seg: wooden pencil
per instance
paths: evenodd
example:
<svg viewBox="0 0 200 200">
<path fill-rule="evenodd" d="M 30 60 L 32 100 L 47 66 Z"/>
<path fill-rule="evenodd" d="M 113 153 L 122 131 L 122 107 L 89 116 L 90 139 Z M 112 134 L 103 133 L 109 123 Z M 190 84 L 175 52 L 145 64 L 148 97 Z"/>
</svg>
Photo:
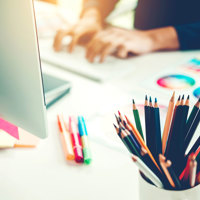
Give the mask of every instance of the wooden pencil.
<svg viewBox="0 0 200 200">
<path fill-rule="evenodd" d="M 161 137 L 161 133 L 160 118 L 160 113 L 157 101 L 157 99 L 155 99 L 154 111 L 155 117 L 155 127 L 156 143 L 156 150 L 157 156 L 162 153 L 162 146 Z"/>
<path fill-rule="evenodd" d="M 141 146 L 142 147 L 146 149 L 148 154 L 149 154 L 149 155 L 153 162 L 160 171 L 161 171 L 160 168 L 157 163 L 155 159 L 150 151 L 144 142 L 144 141 L 138 131 L 128 118 L 129 117 L 125 116 L 127 122 L 131 128 L 133 132 Z"/>
<path fill-rule="evenodd" d="M 187 153 L 186 157 L 188 157 L 191 153 L 196 151 L 198 149 L 200 145 L 200 136 L 199 136 L 195 143 L 193 145 L 189 152 Z"/>
<path fill-rule="evenodd" d="M 133 102 L 133 113 L 135 121 L 136 127 L 138 130 L 142 138 L 144 139 L 142 127 L 141 123 L 138 109 L 136 107 L 134 99 L 132 100 Z"/>
<path fill-rule="evenodd" d="M 190 163 L 189 179 L 189 183 L 190 187 L 194 187 L 195 186 L 196 178 L 197 165 L 197 161 L 195 160 L 191 160 Z"/>
<path fill-rule="evenodd" d="M 176 187 L 174 182 L 167 168 L 169 167 L 167 166 L 171 166 L 171 164 L 168 160 L 168 162 L 164 161 L 167 159 L 162 155 L 160 153 L 159 158 L 160 164 L 167 179 L 171 187 L 174 188 Z"/>
<path fill-rule="evenodd" d="M 196 116 L 199 110 L 200 106 L 200 97 L 194 106 L 190 114 L 188 120 L 187 118 L 185 133 L 187 134 Z M 185 135 L 185 139 L 186 137 L 188 135 Z"/>
<path fill-rule="evenodd" d="M 163 132 L 162 137 L 162 152 L 164 155 L 165 151 L 166 146 L 169 133 L 171 123 L 173 114 L 174 106 L 175 92 L 173 92 L 173 94 L 170 100 L 169 104 L 166 118 Z"/>
<path fill-rule="evenodd" d="M 187 149 L 188 145 L 189 145 L 192 138 L 199 124 L 200 120 L 200 112 L 199 110 L 194 120 L 193 121 L 193 122 L 189 130 L 185 139 L 184 144 L 185 149 Z"/>
<path fill-rule="evenodd" d="M 140 155 L 136 148 L 133 144 L 128 134 L 123 130 L 121 130 L 121 134 L 122 140 L 126 143 L 126 147 L 128 147 L 129 152 L 133 154 L 135 154 L 139 156 L 140 156 Z"/>
<path fill-rule="evenodd" d="M 149 134 L 150 136 L 150 125 L 149 121 L 150 115 L 150 108 L 148 104 L 148 99 L 146 94 L 145 99 L 145 104 L 144 108 L 145 118 L 145 128 L 146 138 L 147 138 Z M 146 143 L 147 145 L 147 140 Z"/>
<path fill-rule="evenodd" d="M 180 95 L 177 101 L 174 109 L 173 116 L 170 128 L 170 130 L 168 138 L 166 147 L 165 152 L 165 156 L 168 157 L 169 152 L 171 145 L 172 137 L 175 126 L 175 123 L 177 119 L 177 109 L 180 104 Z"/>
<path fill-rule="evenodd" d="M 150 130 L 146 137 L 146 142 L 147 146 L 156 160 L 157 160 L 158 156 L 156 149 L 156 132 L 155 128 L 156 130 L 155 123 L 155 111 L 153 106 L 151 97 L 150 97 L 149 101 L 150 111 L 149 109 L 150 115 L 149 121 L 150 125 Z"/>
</svg>

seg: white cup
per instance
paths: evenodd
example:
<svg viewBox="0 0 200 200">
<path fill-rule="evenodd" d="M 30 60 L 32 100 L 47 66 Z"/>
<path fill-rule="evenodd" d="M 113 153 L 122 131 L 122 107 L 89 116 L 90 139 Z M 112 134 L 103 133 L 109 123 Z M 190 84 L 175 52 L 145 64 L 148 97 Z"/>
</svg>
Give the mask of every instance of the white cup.
<svg viewBox="0 0 200 200">
<path fill-rule="evenodd" d="M 178 191 L 167 190 L 160 188 L 157 187 L 147 182 L 147 181 L 143 179 L 141 175 L 139 175 L 139 195 L 140 200 L 200 200 L 200 185 L 190 189 Z"/>
</svg>

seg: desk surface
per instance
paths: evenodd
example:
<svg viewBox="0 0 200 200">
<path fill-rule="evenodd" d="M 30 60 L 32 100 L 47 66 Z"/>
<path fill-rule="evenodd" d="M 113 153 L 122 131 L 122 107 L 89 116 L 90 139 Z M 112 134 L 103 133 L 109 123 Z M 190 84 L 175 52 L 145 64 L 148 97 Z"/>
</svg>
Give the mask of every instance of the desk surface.
<svg viewBox="0 0 200 200">
<path fill-rule="evenodd" d="M 97 101 L 98 97 L 97 92 L 101 90 L 100 96 L 105 99 L 109 90 L 112 97 L 112 87 L 122 91 L 128 95 L 132 95 L 136 91 L 144 94 L 145 90 L 140 88 L 140 82 L 146 78 L 146 76 L 150 76 L 150 72 L 155 70 L 159 71 L 183 59 L 187 56 L 195 55 L 200 52 L 173 52 L 169 53 L 158 53 L 141 56 L 134 64 L 137 68 L 134 74 L 121 78 L 121 79 L 102 84 L 93 82 L 48 65 L 43 64 L 43 71 L 65 79 L 71 81 L 73 86 L 71 93 L 61 100 L 48 110 L 48 119 L 49 137 L 41 141 L 38 147 L 34 149 L 9 149 L 0 151 L 1 180 L 0 185 L 0 196 L 2 200 L 45 200 L 43 199 L 53 200 L 57 199 L 60 200 L 94 200 L 111 199 L 120 200 L 126 198 L 126 200 L 138 200 L 138 174 L 137 169 L 127 154 L 113 149 L 97 143 L 91 140 L 91 145 L 93 157 L 93 162 L 90 166 L 67 163 L 64 157 L 61 145 L 56 122 L 56 114 L 60 112 L 78 114 L 82 113 L 91 117 L 96 114 L 96 109 L 101 102 Z M 105 95 L 102 91 L 106 91 Z"/>
</svg>

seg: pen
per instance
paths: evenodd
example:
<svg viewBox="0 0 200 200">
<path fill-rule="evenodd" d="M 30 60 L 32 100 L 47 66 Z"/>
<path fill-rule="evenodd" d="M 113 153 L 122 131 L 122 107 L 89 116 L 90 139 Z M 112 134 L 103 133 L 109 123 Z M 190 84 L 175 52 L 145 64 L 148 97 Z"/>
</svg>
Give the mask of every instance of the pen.
<svg viewBox="0 0 200 200">
<path fill-rule="evenodd" d="M 78 119 L 78 123 L 79 131 L 81 139 L 83 150 L 84 159 L 84 163 L 89 164 L 91 163 L 92 159 L 91 152 L 88 139 L 88 134 L 84 118 L 81 116 L 79 116 Z"/>
<path fill-rule="evenodd" d="M 78 163 L 82 163 L 84 160 L 83 154 L 81 141 L 80 136 L 78 129 L 77 122 L 75 119 L 76 118 L 69 117 L 69 130 L 71 134 L 72 142 L 73 147 L 75 156 L 75 161 Z"/>
<path fill-rule="evenodd" d="M 67 160 L 74 160 L 74 153 L 72 145 L 70 133 L 67 131 L 65 126 L 63 116 L 61 115 L 57 115 L 58 126 L 60 131 L 61 140 L 64 152 L 65 155 Z"/>
</svg>

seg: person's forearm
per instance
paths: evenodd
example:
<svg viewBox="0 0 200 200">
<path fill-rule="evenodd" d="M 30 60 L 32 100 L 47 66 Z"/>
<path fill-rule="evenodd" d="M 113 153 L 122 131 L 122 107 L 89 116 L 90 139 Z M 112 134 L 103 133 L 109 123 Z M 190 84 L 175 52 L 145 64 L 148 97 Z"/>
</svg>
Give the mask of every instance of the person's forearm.
<svg viewBox="0 0 200 200">
<path fill-rule="evenodd" d="M 103 22 L 107 16 L 112 12 L 116 4 L 119 0 L 82 0 L 82 10 L 81 15 L 84 15 L 85 12 L 91 10 L 97 10 L 97 13 L 98 11 L 101 18 Z"/>
<path fill-rule="evenodd" d="M 151 38 L 151 51 L 168 50 L 176 50 L 180 48 L 180 46 L 177 33 L 175 29 L 176 28 L 169 26 L 171 27 L 167 27 L 155 29 L 147 31 L 146 30 L 147 35 Z"/>
</svg>

